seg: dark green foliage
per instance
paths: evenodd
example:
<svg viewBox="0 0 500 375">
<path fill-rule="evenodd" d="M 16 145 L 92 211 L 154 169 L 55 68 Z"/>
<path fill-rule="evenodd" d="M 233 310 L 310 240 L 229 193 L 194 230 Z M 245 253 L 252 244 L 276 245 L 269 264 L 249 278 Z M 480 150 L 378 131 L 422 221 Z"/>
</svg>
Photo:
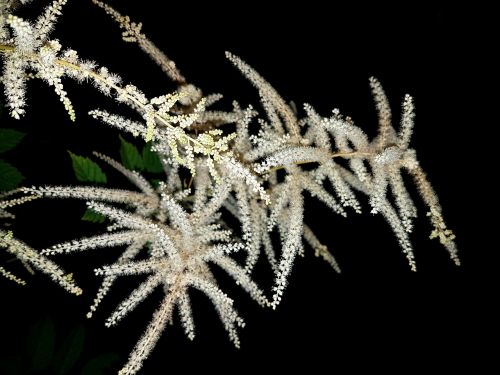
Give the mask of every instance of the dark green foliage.
<svg viewBox="0 0 500 375">
<path fill-rule="evenodd" d="M 86 157 L 84 157 L 71 153 L 73 152 L 68 151 L 72 160 L 72 164 L 75 175 L 78 180 L 82 182 L 103 183 L 107 183 L 107 177 L 99 166 L 93 161 Z"/>
<path fill-rule="evenodd" d="M 65 338 L 63 342 L 55 356 L 55 362 L 54 360 L 55 368 L 55 374 L 61 375 L 70 374 L 73 367 L 78 359 L 81 355 L 83 350 L 85 338 L 85 332 L 83 326 L 79 326 L 71 331 Z"/>
<path fill-rule="evenodd" d="M 27 351 L 31 354 L 30 361 L 30 367 L 32 371 L 41 371 L 47 369 L 49 366 L 53 357 L 55 348 L 55 339 L 56 337 L 54 324 L 52 320 L 48 318 L 43 318 L 33 326 L 30 333 L 27 338 Z"/>
<path fill-rule="evenodd" d="M 13 129 L 0 128 L 0 153 L 8 151 L 12 149 L 19 144 L 19 143 L 26 134 Z"/>
<path fill-rule="evenodd" d="M 67 151 L 70 155 L 74 172 L 77 179 L 82 182 L 105 183 L 107 182 L 107 177 L 98 164 L 86 157 L 84 157 L 71 153 L 73 152 Z M 94 223 L 102 223 L 105 221 L 105 217 L 102 215 L 87 209 L 83 215 L 82 220 Z"/>
<path fill-rule="evenodd" d="M 4 191 L 13 189 L 17 187 L 20 183 L 20 182 L 24 180 L 24 176 L 19 172 L 19 170 L 12 165 L 0 159 L 0 191 Z"/>
<path fill-rule="evenodd" d="M 120 153 L 122 164 L 127 168 L 131 170 L 144 170 L 144 164 L 143 159 L 140 154 L 137 148 L 132 144 L 128 142 L 122 137 L 120 135 L 120 143 L 121 141 L 120 149 Z"/>
<path fill-rule="evenodd" d="M 119 356 L 114 353 L 108 353 L 96 357 L 90 360 L 85 366 L 82 371 L 81 375 L 101 375 L 110 374 L 112 369 L 114 368 L 114 364 L 119 361 Z"/>
<path fill-rule="evenodd" d="M 25 343 L 13 355 L 4 355 L 0 360 L 0 375 L 43 375 L 47 374 L 54 375 L 100 375 L 109 374 L 113 364 L 119 360 L 117 353 L 109 352 L 94 356 L 87 360 L 84 356 L 87 349 L 85 345 L 85 328 L 83 324 L 72 328 L 68 333 L 59 331 L 51 317 L 43 317 L 32 325 L 24 339 Z"/>
<path fill-rule="evenodd" d="M 144 165 L 144 169 L 149 172 L 156 173 L 163 173 L 163 167 L 157 153 L 151 151 L 151 146 L 149 143 L 144 146 L 142 153 L 143 161 Z"/>
<path fill-rule="evenodd" d="M 122 164 L 127 168 L 131 170 L 136 170 L 145 171 L 153 173 L 163 173 L 163 168 L 160 160 L 157 154 L 151 150 L 151 146 L 148 142 L 143 148 L 141 154 L 136 146 L 124 139 L 123 137 L 119 136 L 120 140 L 120 155 Z"/>
<path fill-rule="evenodd" d="M 0 160 L 0 191 L 5 191 L 13 189 L 19 186 L 19 185 L 24 179 L 24 177 L 16 167 L 9 163 L 1 159 Z M 11 150 L 18 145 L 25 135 L 26 134 L 13 129 L 0 128 L 0 153 L 6 152 Z"/>
<path fill-rule="evenodd" d="M 103 223 L 106 219 L 106 217 L 105 216 L 90 209 L 87 209 L 81 219 L 84 221 L 95 223 Z"/>
</svg>

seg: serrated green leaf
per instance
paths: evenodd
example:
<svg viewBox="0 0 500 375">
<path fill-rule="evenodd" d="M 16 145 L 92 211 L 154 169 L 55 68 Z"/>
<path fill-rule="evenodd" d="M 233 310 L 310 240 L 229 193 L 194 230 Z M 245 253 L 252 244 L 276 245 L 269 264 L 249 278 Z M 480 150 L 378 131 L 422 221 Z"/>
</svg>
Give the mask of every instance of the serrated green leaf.
<svg viewBox="0 0 500 375">
<path fill-rule="evenodd" d="M 83 182 L 106 183 L 107 181 L 107 177 L 98 164 L 86 157 L 84 157 L 71 153 L 73 152 L 67 151 L 70 155 L 72 160 L 72 164 L 75 175 L 78 180 Z"/>
<path fill-rule="evenodd" d="M 10 190 L 15 188 L 24 180 L 24 176 L 20 173 L 18 169 L 12 165 L 0 159 L 0 191 Z"/>
<path fill-rule="evenodd" d="M 144 169 L 149 172 L 158 173 L 162 173 L 163 171 L 163 167 L 159 157 L 157 153 L 156 153 L 151 150 L 151 146 L 150 144 L 146 144 L 143 149 L 142 154 L 143 161 L 144 165 Z"/>
<path fill-rule="evenodd" d="M 118 362 L 120 358 L 117 353 L 108 353 L 96 357 L 90 360 L 85 366 L 82 371 L 81 375 L 104 375 L 108 373 L 110 369 L 112 369 L 114 363 Z"/>
<path fill-rule="evenodd" d="M 86 210 L 82 218 L 80 218 L 84 221 L 95 223 L 102 223 L 105 221 L 106 217 L 103 215 L 90 209 L 86 209 Z"/>
<path fill-rule="evenodd" d="M 22 140 L 25 135 L 26 134 L 13 129 L 0 128 L 0 152 L 5 152 L 12 149 Z"/>
<path fill-rule="evenodd" d="M 27 349 L 30 356 L 30 367 L 32 371 L 38 371 L 45 370 L 50 364 L 54 355 L 55 339 L 56 332 L 55 331 L 54 322 L 49 318 L 44 318 L 36 323 L 33 327 L 27 339 Z"/>
<path fill-rule="evenodd" d="M 121 160 L 123 165 L 127 168 L 131 170 L 144 170 L 144 165 L 143 160 L 136 147 L 132 144 L 126 141 L 123 137 L 119 136 L 121 142 L 120 151 Z"/>
<path fill-rule="evenodd" d="M 73 330 L 65 339 L 57 354 L 54 363 L 55 367 L 56 365 L 55 372 L 56 374 L 61 375 L 69 374 L 76 362 L 79 358 L 83 350 L 84 343 L 85 337 L 85 330 L 81 324 L 77 329 Z"/>
</svg>

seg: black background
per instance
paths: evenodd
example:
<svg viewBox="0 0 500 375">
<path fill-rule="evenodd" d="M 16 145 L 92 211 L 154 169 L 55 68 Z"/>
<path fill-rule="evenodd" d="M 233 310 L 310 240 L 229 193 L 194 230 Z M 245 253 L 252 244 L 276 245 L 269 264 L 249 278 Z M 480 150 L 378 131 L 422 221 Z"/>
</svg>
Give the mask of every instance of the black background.
<svg viewBox="0 0 500 375">
<path fill-rule="evenodd" d="M 489 86 L 485 41 L 478 27 L 486 20 L 475 11 L 445 7 L 363 7 L 310 2 L 279 5 L 234 2 L 230 5 L 165 2 L 167 9 L 157 9 L 159 1 L 110 1 L 119 11 L 144 24 L 144 32 L 177 63 L 186 78 L 208 93 L 224 93 L 226 106 L 236 99 L 243 105 L 258 103 L 256 90 L 223 58 L 226 49 L 243 58 L 266 78 L 286 100 L 311 104 L 324 116 L 337 107 L 371 136 L 376 132 L 376 115 L 367 80 L 373 74 L 383 83 L 397 119 L 402 98 L 408 92 L 416 98 L 416 127 L 412 143 L 440 198 L 448 223 L 455 231 L 463 265 L 455 268 L 438 242 L 427 240 L 430 229 L 421 204 L 413 238 L 419 272 L 411 273 L 391 231 L 381 217 L 366 214 L 341 219 L 307 199 L 306 220 L 338 259 L 343 272 L 340 276 L 310 252 L 296 261 L 282 304 L 273 312 L 260 309 L 221 274 L 222 282 L 248 324 L 241 332 L 242 349 L 233 349 L 213 309 L 202 295 L 192 294 L 198 335 L 192 344 L 184 336 L 178 321 L 169 326 L 144 366 L 143 375 L 195 370 L 233 374 L 242 370 L 287 372 L 302 366 L 310 373 L 338 371 L 345 366 L 350 374 L 366 366 L 372 371 L 449 368 L 469 364 L 482 367 L 492 359 L 496 349 L 486 341 L 494 338 L 498 275 L 488 267 L 495 244 L 486 242 L 487 231 L 478 208 L 489 204 L 486 182 L 478 165 L 485 156 L 480 127 L 487 125 L 479 115 L 487 105 L 482 87 Z M 111 351 L 120 355 L 113 374 L 118 370 L 149 321 L 160 295 L 156 293 L 114 328 L 104 328 L 104 319 L 135 285 L 134 280 L 123 281 L 103 304 L 93 320 L 84 317 L 99 281 L 91 275 L 93 268 L 112 261 L 119 252 L 107 248 L 101 257 L 93 253 L 56 258 L 86 290 L 82 297 L 69 296 L 43 276 L 27 276 L 19 265 L 7 266 L 28 278 L 29 287 L 19 287 L 0 279 L 2 293 L 0 346 L 3 354 L 22 353 L 28 328 L 45 315 L 55 320 L 59 334 L 83 323 L 86 330 L 86 346 L 77 367 L 94 355 Z M 38 82 L 29 83 L 29 113 L 18 123 L 2 115 L 2 126 L 15 127 L 28 133 L 21 146 L 5 156 L 27 176 L 25 184 L 76 184 L 67 150 L 88 157 L 93 149 L 118 158 L 118 132 L 89 118 L 86 112 L 95 107 L 117 109 L 122 108 L 88 87 L 67 81 L 66 87 L 77 111 L 77 123 L 71 123 L 52 90 Z M 143 89 L 149 97 L 175 89 L 166 76 L 136 46 L 121 42 L 118 26 L 88 1 L 70 1 L 55 31 L 63 46 L 75 48 L 83 58 L 91 58 Z M 18 219 L 12 227 L 17 235 L 36 249 L 103 230 L 99 225 L 80 222 L 84 204 L 71 201 L 38 201 L 17 210 Z M 111 184 L 128 189 L 127 183 L 107 169 Z M 28 17 L 40 11 L 41 0 L 19 13 Z"/>
</svg>

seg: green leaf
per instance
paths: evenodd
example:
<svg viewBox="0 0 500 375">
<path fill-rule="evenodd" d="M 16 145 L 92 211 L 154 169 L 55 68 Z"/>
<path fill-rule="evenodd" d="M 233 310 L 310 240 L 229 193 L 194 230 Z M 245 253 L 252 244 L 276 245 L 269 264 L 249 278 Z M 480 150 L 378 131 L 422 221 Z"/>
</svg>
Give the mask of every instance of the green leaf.
<svg viewBox="0 0 500 375">
<path fill-rule="evenodd" d="M 96 357 L 90 360 L 85 366 L 82 371 L 81 375 L 104 375 L 110 373 L 109 369 L 110 371 L 114 367 L 113 364 L 117 362 L 121 358 L 115 353 L 107 353 Z"/>
<path fill-rule="evenodd" d="M 0 152 L 5 152 L 12 149 L 22 140 L 25 135 L 26 134 L 13 129 L 0 128 Z"/>
<path fill-rule="evenodd" d="M 121 142 L 120 151 L 121 160 L 123 165 L 127 168 L 131 170 L 144 170 L 144 165 L 143 160 L 136 147 L 132 144 L 126 141 L 123 137 L 119 136 Z"/>
<path fill-rule="evenodd" d="M 24 176 L 19 172 L 19 170 L 12 165 L 0 159 L 0 191 L 10 190 L 15 188 L 24 180 Z"/>
<path fill-rule="evenodd" d="M 159 157 L 157 153 L 153 152 L 151 149 L 151 144 L 146 144 L 143 149 L 142 154 L 143 161 L 145 170 L 149 172 L 158 173 L 163 173 L 163 167 Z"/>
<path fill-rule="evenodd" d="M 86 157 L 84 157 L 71 153 L 73 152 L 67 151 L 70 155 L 72 160 L 72 164 L 75 175 L 78 180 L 83 182 L 106 183 L 107 181 L 107 177 L 99 166 L 98 164 Z"/>
<path fill-rule="evenodd" d="M 81 324 L 77 329 L 73 330 L 65 339 L 56 356 L 56 360 L 54 362 L 56 369 L 55 374 L 62 375 L 69 374 L 76 362 L 79 358 L 83 350 L 84 343 L 85 337 L 85 330 Z"/>
<path fill-rule="evenodd" d="M 102 223 L 105 221 L 106 217 L 103 215 L 90 209 L 86 209 L 86 210 L 81 220 L 94 223 Z"/>
<path fill-rule="evenodd" d="M 55 338 L 56 333 L 53 321 L 49 318 L 44 318 L 35 324 L 27 338 L 27 347 L 30 358 L 30 367 L 32 371 L 39 371 L 47 369 L 50 364 L 54 354 Z"/>
</svg>

